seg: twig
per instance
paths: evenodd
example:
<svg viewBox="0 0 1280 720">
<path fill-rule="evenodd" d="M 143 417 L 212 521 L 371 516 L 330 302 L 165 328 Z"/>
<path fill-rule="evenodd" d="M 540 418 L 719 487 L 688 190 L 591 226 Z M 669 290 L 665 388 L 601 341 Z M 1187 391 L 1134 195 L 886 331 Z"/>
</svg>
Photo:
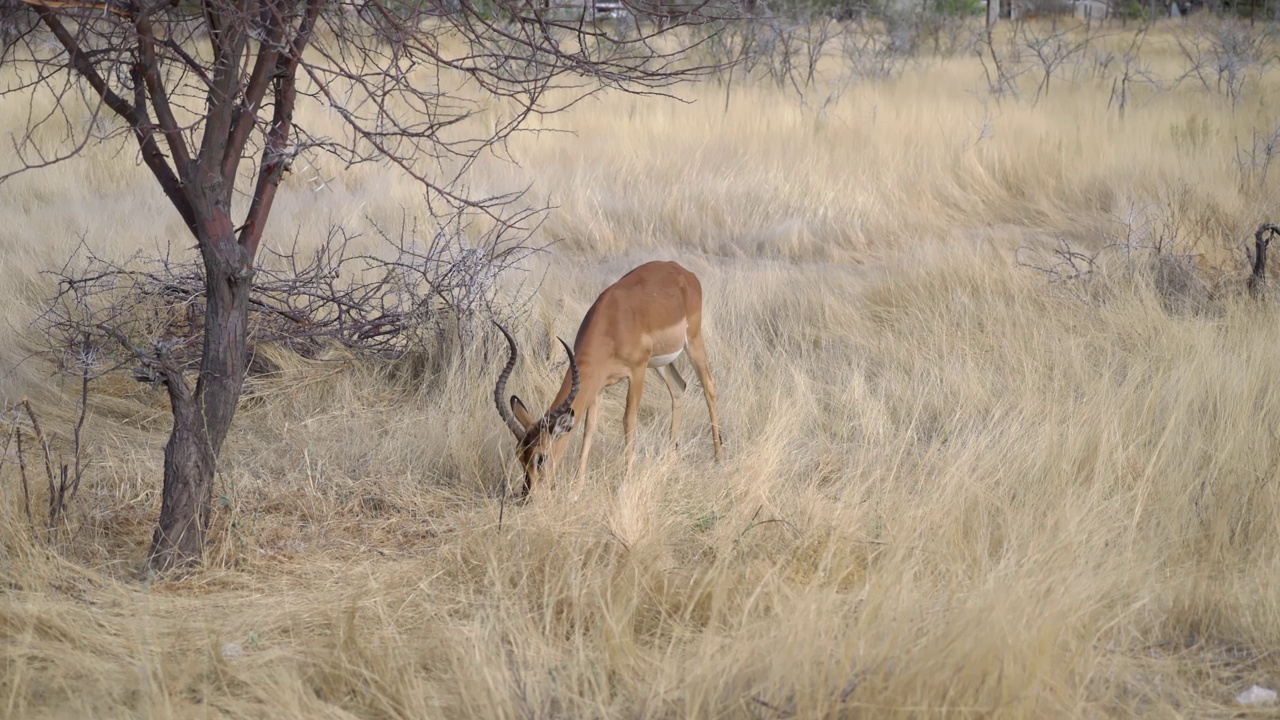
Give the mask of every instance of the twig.
<svg viewBox="0 0 1280 720">
<path fill-rule="evenodd" d="M 24 499 L 24 510 L 29 524 L 32 523 L 32 518 L 28 477 L 27 475 L 25 457 L 23 450 L 23 436 L 21 429 L 17 429 L 16 435 L 17 441 L 16 449 L 20 472 L 20 476 Z"/>
<path fill-rule="evenodd" d="M 10 426 L 3 451 L 0 451 L 0 471 L 2 471 L 7 458 L 8 451 L 18 427 L 16 423 Z M 0 473 L 0 477 L 2 477 L 2 473 Z"/>
<path fill-rule="evenodd" d="M 503 522 L 505 510 L 505 502 L 508 491 L 508 479 L 505 472 L 503 476 L 502 487 L 500 497 L 500 511 L 498 525 L 498 529 L 501 530 Z"/>
<path fill-rule="evenodd" d="M 53 464 L 49 444 L 36 415 L 28 399 L 24 398 L 22 403 L 31 421 L 35 434 L 43 453 L 50 496 L 49 500 L 50 506 L 49 515 L 51 525 L 56 514 L 56 504 L 57 488 L 53 470 Z"/>
<path fill-rule="evenodd" d="M 1051 283 L 1068 285 L 1083 299 L 1085 290 L 1076 286 L 1077 283 L 1087 286 L 1097 268 L 1098 260 L 1101 251 L 1090 254 L 1075 250 L 1063 236 L 1056 237 L 1057 247 L 1047 251 L 1027 245 L 1019 247 L 1015 252 L 1015 261 L 1017 265 L 1043 273 Z"/>
<path fill-rule="evenodd" d="M 763 509 L 763 505 L 759 505 L 748 524 L 740 534 L 739 538 L 743 537 L 750 530 L 758 526 L 771 523 L 781 523 L 788 527 L 797 537 L 803 535 L 794 524 L 787 520 L 780 518 L 775 518 L 757 521 L 755 519 Z"/>
<path fill-rule="evenodd" d="M 88 353 L 90 346 L 90 337 L 87 330 L 84 336 L 84 350 L 85 354 L 82 378 L 80 401 L 80 414 L 74 429 L 73 447 L 75 467 L 74 478 L 65 501 L 69 502 L 74 499 L 78 492 L 83 476 L 82 453 L 82 432 L 87 416 L 88 396 L 91 377 Z"/>
<path fill-rule="evenodd" d="M 21 449 L 21 433 L 20 426 L 16 423 L 11 425 L 7 436 L 3 452 L 0 452 L 0 469 L 1 471 L 7 458 L 10 445 L 16 435 L 18 444 L 17 450 L 19 465 L 22 470 L 20 474 L 21 475 L 24 500 L 24 510 L 29 523 L 31 519 L 29 491 L 26 479 L 24 462 Z"/>
<path fill-rule="evenodd" d="M 751 698 L 754 702 L 763 707 L 776 713 L 783 718 L 789 718 L 794 716 L 796 712 L 794 708 L 781 707 L 771 704 L 758 694 Z"/>
<path fill-rule="evenodd" d="M 745 528 L 740 534 L 740 538 L 748 531 L 758 526 L 773 523 L 782 523 L 795 533 L 798 537 L 801 534 L 797 527 L 789 521 L 781 518 L 771 518 L 753 523 Z"/>
</svg>

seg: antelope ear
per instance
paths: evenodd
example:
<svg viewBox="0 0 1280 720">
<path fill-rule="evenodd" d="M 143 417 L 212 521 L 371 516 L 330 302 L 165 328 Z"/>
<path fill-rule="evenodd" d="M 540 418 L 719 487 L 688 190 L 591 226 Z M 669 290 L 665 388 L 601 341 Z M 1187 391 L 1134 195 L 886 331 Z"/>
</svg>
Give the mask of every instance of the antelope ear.
<svg viewBox="0 0 1280 720">
<path fill-rule="evenodd" d="M 552 437 L 557 438 L 570 432 L 573 428 L 575 420 L 575 414 L 572 408 L 570 408 L 557 418 L 552 433 Z"/>
<path fill-rule="evenodd" d="M 527 429 L 533 426 L 534 421 L 526 407 L 517 396 L 512 395 L 510 399 L 510 404 L 513 412 L 518 422 Z"/>
</svg>

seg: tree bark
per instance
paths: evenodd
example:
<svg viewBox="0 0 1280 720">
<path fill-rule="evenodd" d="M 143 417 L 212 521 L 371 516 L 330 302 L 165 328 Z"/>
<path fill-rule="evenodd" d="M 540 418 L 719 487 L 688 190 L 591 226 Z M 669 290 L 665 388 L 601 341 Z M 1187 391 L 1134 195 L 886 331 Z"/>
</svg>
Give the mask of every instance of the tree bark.
<svg viewBox="0 0 1280 720">
<path fill-rule="evenodd" d="M 225 26 L 211 15 L 209 25 L 217 30 L 214 48 L 219 58 L 214 64 L 199 155 L 183 164 L 183 195 L 191 208 L 192 224 L 204 260 L 206 297 L 204 343 L 195 395 L 188 394 L 183 378 L 171 374 L 167 383 L 173 403 L 174 426 L 165 450 L 162 509 L 147 561 L 151 570 L 161 572 L 201 560 L 211 514 L 218 459 L 240 398 L 246 368 L 248 336 L 248 306 L 255 254 L 280 180 L 287 167 L 295 97 L 294 82 L 297 66 L 320 11 L 321 0 L 308 0 L 301 25 L 288 41 L 289 54 L 278 53 L 283 31 L 278 9 L 267 3 L 262 6 L 270 43 L 260 44 L 246 86 L 240 62 L 248 42 L 247 28 L 235 22 Z M 232 191 L 256 111 L 268 87 L 274 87 L 273 118 L 266 135 L 254 195 L 238 233 L 232 215 Z M 243 93 L 247 106 L 238 104 Z"/>
<path fill-rule="evenodd" d="M 185 408 L 174 408 L 174 422 L 170 437 L 164 449 L 163 499 L 160 517 L 153 536 L 148 561 L 149 569 L 161 572 L 192 563 L 203 556 L 205 538 L 208 527 L 215 473 L 215 457 L 209 449 L 210 440 L 207 428 L 203 426 L 192 402 L 188 402 Z"/>
<path fill-rule="evenodd" d="M 207 279 L 204 344 L 195 394 L 191 394 L 180 374 L 171 371 L 165 380 L 173 407 L 174 425 L 165 449 L 162 508 L 149 553 L 148 566 L 158 573 L 200 561 L 210 520 L 218 457 L 240 397 L 246 368 L 248 302 L 251 285 L 251 259 L 245 257 L 232 232 L 224 231 L 219 238 L 201 237 Z M 219 250 L 229 253 L 243 262 L 227 263 Z"/>
</svg>

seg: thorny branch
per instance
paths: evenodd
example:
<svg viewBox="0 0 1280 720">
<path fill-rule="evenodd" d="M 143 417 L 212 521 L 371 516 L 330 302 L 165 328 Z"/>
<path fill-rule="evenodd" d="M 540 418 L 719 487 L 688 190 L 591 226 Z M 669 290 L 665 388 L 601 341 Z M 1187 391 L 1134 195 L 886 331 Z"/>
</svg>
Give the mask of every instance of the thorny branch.
<svg viewBox="0 0 1280 720">
<path fill-rule="evenodd" d="M 1185 26 L 1175 36 L 1177 46 L 1187 63 L 1187 68 L 1178 81 L 1195 80 L 1209 93 L 1219 93 L 1229 101 L 1233 111 L 1239 106 L 1248 83 L 1257 79 L 1266 68 L 1276 61 L 1275 49 L 1276 31 L 1269 23 L 1259 29 L 1238 21 L 1214 19 Z"/>
<path fill-rule="evenodd" d="M 7 426 L 5 444 L 0 456 L 0 469 L 3 469 L 11 442 L 16 440 L 16 455 L 23 498 L 23 510 L 28 523 L 32 523 L 31 489 L 27 473 L 24 437 L 29 430 L 41 452 L 45 465 L 48 512 L 45 525 L 50 532 L 57 530 L 65 516 L 67 508 L 77 495 L 84 476 L 83 452 L 83 429 L 88 413 L 88 391 L 91 372 L 87 364 L 83 369 L 79 406 L 79 416 L 73 431 L 71 446 L 74 465 L 67 465 L 60 456 L 55 464 L 53 452 L 54 441 L 46 432 L 30 400 L 25 398 L 16 405 L 0 412 L 0 425 Z M 24 428 L 23 415 L 26 419 Z"/>
<path fill-rule="evenodd" d="M 1087 253 L 1073 248 L 1066 238 L 1058 236 L 1054 247 L 1041 249 L 1025 245 L 1018 248 L 1015 254 L 1016 263 L 1020 266 L 1043 273 L 1053 284 L 1088 283 L 1095 271 L 1100 253 Z"/>
<path fill-rule="evenodd" d="M 366 357 L 392 359 L 417 349 L 439 354 L 455 339 L 465 348 L 475 339 L 477 322 L 498 307 L 505 313 L 517 312 L 527 293 L 499 303 L 498 277 L 508 270 L 517 270 L 541 248 L 529 243 L 528 236 L 542 215 L 528 210 L 522 224 L 498 226 L 484 233 L 469 232 L 467 214 L 457 214 L 446 224 L 427 233 L 405 219 L 399 228 L 376 230 L 387 251 L 376 255 L 356 250 L 362 238 L 334 226 L 314 249 L 302 250 L 297 239 L 286 250 L 265 249 L 250 299 L 249 332 L 251 348 L 273 344 L 308 359 L 322 358 L 327 348 L 343 348 Z M 111 370 L 140 364 L 136 379 L 170 386 L 170 392 L 184 392 L 182 374 L 196 367 L 200 359 L 205 297 L 202 266 L 198 258 L 174 259 L 168 251 L 154 259 L 137 254 L 120 263 L 98 256 L 82 241 L 71 260 L 53 274 L 58 288 L 34 324 L 51 352 L 66 370 L 81 366 L 83 357 L 92 355 Z M 256 352 L 249 372 L 269 371 L 266 358 Z"/>
</svg>

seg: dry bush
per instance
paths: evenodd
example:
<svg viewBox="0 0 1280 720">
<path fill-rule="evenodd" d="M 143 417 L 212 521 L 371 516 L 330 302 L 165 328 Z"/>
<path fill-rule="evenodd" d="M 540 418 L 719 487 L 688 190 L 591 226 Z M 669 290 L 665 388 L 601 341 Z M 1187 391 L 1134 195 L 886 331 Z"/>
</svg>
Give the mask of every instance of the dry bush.
<svg viewBox="0 0 1280 720">
<path fill-rule="evenodd" d="M 1232 108 L 1237 108 L 1243 99 L 1247 84 L 1257 82 L 1259 77 L 1277 58 L 1275 27 L 1268 23 L 1257 26 L 1240 19 L 1209 19 L 1186 25 L 1176 36 L 1177 46 L 1183 55 L 1187 66 L 1182 79 L 1198 83 L 1204 91 L 1219 94 L 1229 101 Z"/>
<path fill-rule="evenodd" d="M 855 30 L 842 35 L 840 48 L 847 71 L 853 81 L 888 81 L 896 78 L 905 70 L 913 55 L 912 48 L 904 41 L 901 33 L 895 33 L 893 23 L 860 23 Z"/>
<path fill-rule="evenodd" d="M 1241 280 L 1242 272 L 1249 269 L 1245 263 L 1214 265 L 1204 259 L 1213 254 L 1213 238 L 1228 230 L 1220 226 L 1220 220 L 1200 205 L 1194 189 L 1186 185 L 1172 187 L 1147 204 L 1131 204 L 1112 216 L 1102 236 L 1073 243 L 1060 235 L 1051 243 L 1036 241 L 1017 249 L 1018 264 L 1041 273 L 1053 286 L 1065 288 L 1083 300 L 1109 302 L 1120 296 L 1127 297 L 1134 286 L 1146 287 L 1170 313 L 1222 313 L 1224 303 L 1236 299 L 1246 286 Z"/>
<path fill-rule="evenodd" d="M 449 362 L 455 354 L 474 350 L 479 328 L 489 317 L 508 318 L 523 313 L 529 290 L 501 295 L 504 287 L 536 288 L 537 278 L 506 278 L 542 249 L 531 244 L 522 222 L 496 225 L 483 233 L 470 226 L 478 219 L 463 211 L 441 219 L 435 227 L 422 228 L 406 219 L 394 230 L 374 226 L 372 242 L 339 227 L 330 227 L 323 239 L 302 251 L 298 237 L 284 249 L 265 248 L 249 302 L 248 329 L 251 376 L 274 371 L 270 348 L 312 361 L 334 353 L 384 362 L 415 354 L 435 365 Z M 193 372 L 199 363 L 205 316 L 205 286 L 200 259 L 167 249 L 159 258 L 145 258 L 140 252 L 120 262 L 101 257 L 83 241 L 58 271 L 49 271 L 58 287 L 34 322 L 43 348 L 66 371 L 78 373 L 90 355 L 102 369 L 93 373 L 94 379 L 114 370 L 137 368 L 137 356 L 161 351 L 183 372 Z M 534 220 L 539 213 L 527 211 L 523 220 Z M 149 380 L 144 366 L 139 379 Z"/>
</svg>

